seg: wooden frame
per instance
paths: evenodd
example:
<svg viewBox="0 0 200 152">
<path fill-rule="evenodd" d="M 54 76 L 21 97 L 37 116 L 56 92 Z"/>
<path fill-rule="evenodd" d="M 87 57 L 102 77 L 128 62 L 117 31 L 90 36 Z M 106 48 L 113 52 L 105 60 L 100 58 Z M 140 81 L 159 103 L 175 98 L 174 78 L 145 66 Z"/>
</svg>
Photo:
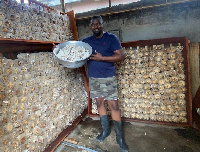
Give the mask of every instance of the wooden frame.
<svg viewBox="0 0 200 152">
<path fill-rule="evenodd" d="M 179 123 L 168 122 L 152 121 L 141 120 L 132 118 L 127 118 L 123 117 L 122 120 L 129 121 L 141 122 L 148 123 L 159 124 L 166 125 L 185 126 L 192 126 L 192 99 L 191 90 L 190 71 L 189 52 L 189 45 L 188 47 L 189 39 L 188 41 L 187 37 L 174 37 L 172 38 L 155 39 L 151 40 L 143 40 L 127 42 L 123 42 L 121 43 L 122 47 L 129 47 L 146 46 L 159 45 L 163 44 L 180 43 L 184 48 L 184 50 L 182 51 L 184 59 L 185 72 L 186 80 L 186 89 L 187 87 L 186 94 L 186 98 L 187 104 L 186 106 L 188 123 L 187 124 Z M 88 115 L 91 116 L 100 116 L 96 114 L 92 114 L 91 109 L 92 111 L 92 100 L 90 99 L 88 99 Z"/>
<path fill-rule="evenodd" d="M 78 33 L 76 25 L 75 15 L 73 9 L 72 11 L 65 13 L 68 15 L 70 22 L 70 28 L 73 34 L 74 40 L 77 40 L 78 42 Z"/>
<path fill-rule="evenodd" d="M 53 46 L 53 42 L 56 45 L 60 43 L 58 42 L 44 41 L 32 40 L 16 39 L 10 39 L 4 38 L 0 38 L 0 47 L 1 53 L 13 53 L 26 51 L 28 50 L 30 52 L 39 52 L 44 51 L 44 52 L 48 51 L 52 51 Z"/>
<path fill-rule="evenodd" d="M 11 59 L 15 59 L 14 54 L 17 53 L 29 53 L 48 52 L 52 52 L 53 44 L 57 45 L 58 44 L 61 42 L 45 41 L 34 40 L 16 39 L 0 38 L 0 55 L 6 54 Z M 58 136 L 51 144 L 46 147 L 45 152 L 53 152 L 56 148 L 64 139 L 78 124 L 87 114 L 88 112 L 88 108 L 86 108 L 79 117 L 78 117 L 71 123 L 73 124 L 69 126 L 61 132 Z M 72 11 L 65 13 L 60 13 L 63 14 L 67 14 L 69 18 L 70 22 L 70 28 L 73 35 L 74 40 L 78 40 L 78 33 L 77 31 L 75 18 L 74 11 Z M 84 86 L 88 94 L 89 94 L 88 80 L 85 71 L 84 66 L 80 68 L 79 69 L 82 74 L 82 75 L 84 82 Z M 29 4 L 31 3 L 35 3 L 41 6 L 41 7 L 45 7 L 48 11 L 51 10 L 56 10 L 46 5 L 41 3 L 34 0 L 29 0 Z M 25 2 L 22 0 L 21 3 Z"/>
</svg>

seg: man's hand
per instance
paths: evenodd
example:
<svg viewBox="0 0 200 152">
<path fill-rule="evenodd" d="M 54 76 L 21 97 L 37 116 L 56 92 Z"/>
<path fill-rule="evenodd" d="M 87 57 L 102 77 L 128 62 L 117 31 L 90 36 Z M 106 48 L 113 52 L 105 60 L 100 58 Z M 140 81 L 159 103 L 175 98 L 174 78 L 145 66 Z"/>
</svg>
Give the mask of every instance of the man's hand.
<svg viewBox="0 0 200 152">
<path fill-rule="evenodd" d="M 103 61 L 103 57 L 100 53 L 95 50 L 95 53 L 97 54 L 92 54 L 89 58 L 90 60 Z"/>
<path fill-rule="evenodd" d="M 53 42 L 53 46 L 52 51 L 56 48 L 56 46 Z"/>
<path fill-rule="evenodd" d="M 102 61 L 107 62 L 117 62 L 122 61 L 126 58 L 125 57 L 123 49 L 119 49 L 121 50 L 117 50 L 113 52 L 115 53 L 111 56 L 103 56 L 98 52 L 95 50 L 95 54 L 92 54 L 89 59 L 90 60 Z"/>
</svg>

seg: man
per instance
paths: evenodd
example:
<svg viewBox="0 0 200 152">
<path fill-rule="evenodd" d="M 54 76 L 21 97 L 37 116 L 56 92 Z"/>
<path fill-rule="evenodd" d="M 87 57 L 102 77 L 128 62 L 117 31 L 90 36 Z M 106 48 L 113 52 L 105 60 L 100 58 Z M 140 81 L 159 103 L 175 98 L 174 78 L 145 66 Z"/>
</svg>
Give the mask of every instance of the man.
<svg viewBox="0 0 200 152">
<path fill-rule="evenodd" d="M 116 136 L 116 140 L 120 147 L 121 151 L 128 151 L 128 147 L 125 142 L 123 136 L 122 129 L 121 116 L 121 112 L 118 105 L 118 99 L 117 82 L 115 76 L 115 69 L 114 62 L 124 61 L 125 56 L 121 44 L 118 39 L 114 34 L 108 33 L 103 31 L 103 20 L 101 16 L 93 16 L 90 22 L 91 27 L 93 35 L 82 40 L 84 42 L 89 44 L 93 48 L 93 52 L 89 59 L 87 64 L 88 70 L 89 83 L 90 93 L 91 98 L 96 99 L 97 107 L 100 117 L 101 124 L 103 131 L 96 139 L 100 142 L 110 135 L 111 129 L 110 130 L 109 120 L 105 106 L 106 101 L 111 111 L 111 116 L 113 120 L 113 123 L 115 127 Z"/>
</svg>

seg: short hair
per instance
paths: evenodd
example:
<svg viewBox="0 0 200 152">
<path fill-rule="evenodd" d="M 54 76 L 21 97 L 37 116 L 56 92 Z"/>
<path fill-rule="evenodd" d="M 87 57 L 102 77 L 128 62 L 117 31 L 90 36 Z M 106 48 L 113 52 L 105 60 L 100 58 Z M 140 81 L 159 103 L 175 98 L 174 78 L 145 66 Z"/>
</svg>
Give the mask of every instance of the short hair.
<svg viewBox="0 0 200 152">
<path fill-rule="evenodd" d="M 90 25 L 94 19 L 100 19 L 100 23 L 103 24 L 103 20 L 101 16 L 93 16 L 90 21 Z"/>
</svg>

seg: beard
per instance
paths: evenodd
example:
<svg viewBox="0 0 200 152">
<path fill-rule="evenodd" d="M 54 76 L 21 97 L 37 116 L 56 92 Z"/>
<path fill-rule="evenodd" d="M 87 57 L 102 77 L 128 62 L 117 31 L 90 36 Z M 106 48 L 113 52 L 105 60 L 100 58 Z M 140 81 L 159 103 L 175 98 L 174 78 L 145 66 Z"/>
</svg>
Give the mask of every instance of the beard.
<svg viewBox="0 0 200 152">
<path fill-rule="evenodd" d="M 95 37 L 98 37 L 104 32 L 101 30 L 97 32 L 93 31 L 93 33 Z"/>
</svg>

